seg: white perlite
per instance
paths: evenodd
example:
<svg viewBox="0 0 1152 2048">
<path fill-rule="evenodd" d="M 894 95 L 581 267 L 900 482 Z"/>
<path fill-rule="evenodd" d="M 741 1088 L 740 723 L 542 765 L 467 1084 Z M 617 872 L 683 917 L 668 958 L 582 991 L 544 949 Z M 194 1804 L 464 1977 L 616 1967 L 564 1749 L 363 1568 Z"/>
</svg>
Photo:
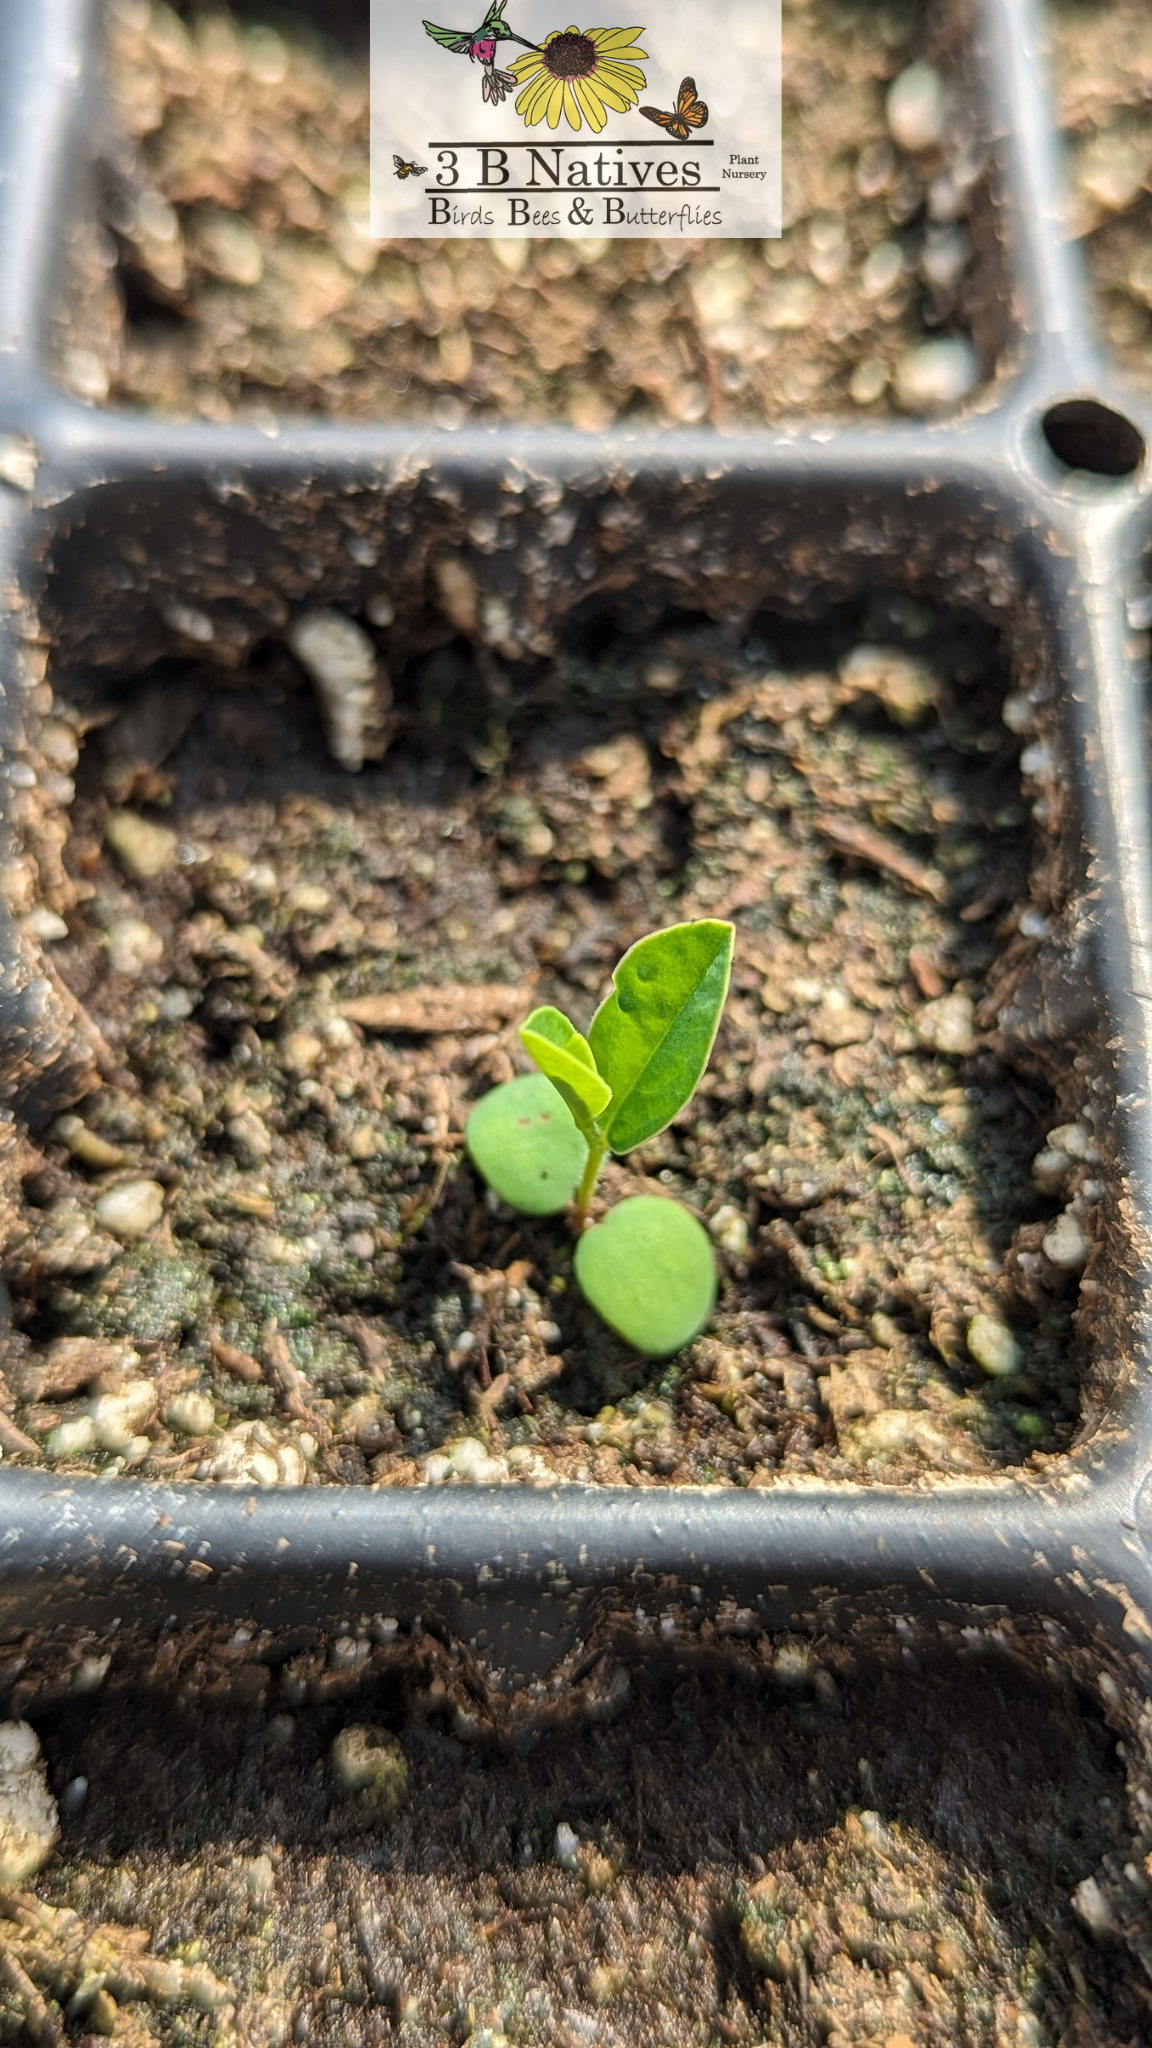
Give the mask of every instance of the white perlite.
<svg viewBox="0 0 1152 2048">
<path fill-rule="evenodd" d="M 308 1479 L 303 1437 L 299 1444 L 278 1442 L 263 1423 L 249 1421 L 233 1426 L 220 1436 L 213 1456 L 197 1468 L 196 1477 L 231 1486 L 255 1486 L 262 1489 L 279 1486 L 302 1487 Z"/>
<path fill-rule="evenodd" d="M 123 1239 L 141 1238 L 158 1223 L 163 1213 L 164 1195 L 162 1187 L 152 1180 L 140 1179 L 121 1182 L 101 1194 L 94 1206 L 97 1220 L 102 1228 Z"/>
<path fill-rule="evenodd" d="M 206 1435 L 212 1428 L 214 1420 L 214 1404 L 207 1394 L 192 1390 L 176 1396 L 169 1402 L 164 1412 L 164 1418 L 169 1427 L 184 1435 L 198 1437 Z"/>
<path fill-rule="evenodd" d="M 130 917 L 115 920 L 106 934 L 109 964 L 114 972 L 137 978 L 159 963 L 164 954 L 164 943 L 160 934 L 143 920 Z"/>
<path fill-rule="evenodd" d="M 965 1056 L 974 1050 L 976 1042 L 974 1031 L 974 1012 L 972 1000 L 963 994 L 953 993 L 928 1001 L 915 1017 L 915 1025 L 920 1044 L 946 1055 Z"/>
<path fill-rule="evenodd" d="M 1077 1916 L 1089 1932 L 1097 1939 L 1104 1939 L 1116 1932 L 1116 1923 L 1108 1898 L 1096 1878 L 1090 1875 L 1080 1882 L 1071 1895 L 1071 1903 Z"/>
<path fill-rule="evenodd" d="M 898 75 L 889 88 L 886 100 L 886 120 L 890 135 L 902 150 L 914 154 L 937 147 L 943 138 L 947 103 L 946 89 L 939 73 L 928 63 L 917 62 L 908 66 Z"/>
<path fill-rule="evenodd" d="M 714 1242 L 734 1258 L 743 1258 L 747 1256 L 749 1241 L 748 1223 L 743 1214 L 733 1204 L 724 1204 L 709 1221 L 709 1232 Z"/>
<path fill-rule="evenodd" d="M 33 908 L 21 921 L 23 930 L 42 944 L 57 943 L 67 938 L 69 934 L 66 921 L 46 906 L 41 905 Z"/>
<path fill-rule="evenodd" d="M 300 614 L 289 630 L 287 643 L 316 686 L 332 757 L 349 772 L 359 772 L 366 759 L 380 759 L 385 751 L 390 731 L 386 718 L 393 699 L 387 674 L 378 661 L 375 645 L 359 624 L 338 610 L 316 608 Z"/>
<path fill-rule="evenodd" d="M 493 1484 L 503 1482 L 509 1474 L 506 1459 L 490 1455 L 476 1437 L 463 1437 L 452 1444 L 443 1452 L 432 1453 L 424 1461 L 422 1470 L 425 1483 L 435 1485 L 448 1483 Z"/>
<path fill-rule="evenodd" d="M 969 1353 L 982 1370 L 991 1377 L 1007 1376 L 1020 1372 L 1024 1362 L 1023 1351 L 1012 1331 L 997 1319 L 985 1313 L 976 1313 L 968 1323 L 966 1337 Z"/>
<path fill-rule="evenodd" d="M 58 1810 L 47 1786 L 38 1737 L 26 1722 L 0 1721 L 0 1884 L 20 1886 L 43 1867 L 58 1836 Z"/>
<path fill-rule="evenodd" d="M 138 1433 L 151 1418 L 156 1406 L 156 1391 L 151 1382 L 140 1379 L 126 1381 L 119 1392 L 98 1395 L 91 1404 L 90 1411 L 97 1446 L 114 1454 L 124 1452 L 132 1446 Z"/>
<path fill-rule="evenodd" d="M 104 827 L 104 839 L 129 877 L 138 880 L 150 880 L 175 865 L 177 834 L 170 829 L 125 808 L 109 811 Z"/>
<path fill-rule="evenodd" d="M 575 1871 L 578 1866 L 579 1840 L 575 1832 L 567 1822 L 560 1821 L 555 1831 L 553 1850 L 554 1861 L 562 1870 Z"/>
<path fill-rule="evenodd" d="M 31 492 L 34 487 L 39 460 L 39 452 L 34 442 L 19 431 L 0 434 L 0 481 L 23 493 Z"/>
<path fill-rule="evenodd" d="M 1079 1219 L 1073 1208 L 1069 1207 L 1059 1215 L 1042 1239 L 1042 1251 L 1052 1263 L 1063 1270 L 1077 1271 L 1087 1263 L 1089 1246 Z"/>
<path fill-rule="evenodd" d="M 902 407 L 909 412 L 936 412 L 957 405 L 975 388 L 980 376 L 979 363 L 974 350 L 966 339 L 957 336 L 936 338 L 917 345 L 898 360 L 895 376 L 896 395 Z"/>
</svg>

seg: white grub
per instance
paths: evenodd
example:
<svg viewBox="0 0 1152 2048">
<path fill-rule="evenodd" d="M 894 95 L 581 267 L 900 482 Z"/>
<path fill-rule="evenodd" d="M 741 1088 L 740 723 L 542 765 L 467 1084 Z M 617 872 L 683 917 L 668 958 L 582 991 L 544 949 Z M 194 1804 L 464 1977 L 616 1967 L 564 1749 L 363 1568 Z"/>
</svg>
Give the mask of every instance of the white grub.
<svg viewBox="0 0 1152 2048">
<path fill-rule="evenodd" d="M 339 610 L 315 608 L 300 614 L 288 632 L 289 647 L 314 682 L 322 711 L 330 752 L 341 767 L 357 773 L 368 759 L 381 759 L 391 736 L 391 685 L 371 640 L 360 625 Z"/>
<path fill-rule="evenodd" d="M 38 1737 L 26 1722 L 0 1721 L 0 1884 L 19 1887 L 44 1866 L 58 1835 L 58 1808 L 48 1789 Z"/>
</svg>

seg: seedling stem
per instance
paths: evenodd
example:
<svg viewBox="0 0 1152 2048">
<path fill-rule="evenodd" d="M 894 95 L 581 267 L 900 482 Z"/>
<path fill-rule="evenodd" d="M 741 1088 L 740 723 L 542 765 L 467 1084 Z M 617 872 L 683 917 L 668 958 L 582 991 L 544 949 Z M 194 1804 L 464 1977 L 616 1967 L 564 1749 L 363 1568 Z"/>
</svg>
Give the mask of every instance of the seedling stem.
<svg viewBox="0 0 1152 2048">
<path fill-rule="evenodd" d="M 588 1219 L 589 1209 L 601 1168 L 608 1151 L 607 1140 L 598 1136 L 590 1142 L 587 1161 L 576 1194 L 576 1230 L 578 1235 L 585 1229 Z"/>
</svg>

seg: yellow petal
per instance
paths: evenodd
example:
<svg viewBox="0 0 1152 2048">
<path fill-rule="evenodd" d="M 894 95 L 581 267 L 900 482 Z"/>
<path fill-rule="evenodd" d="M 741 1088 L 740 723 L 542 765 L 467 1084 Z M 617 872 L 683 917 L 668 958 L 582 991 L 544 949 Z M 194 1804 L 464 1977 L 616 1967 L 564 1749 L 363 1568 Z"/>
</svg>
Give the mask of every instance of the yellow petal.
<svg viewBox="0 0 1152 2048">
<path fill-rule="evenodd" d="M 542 59 L 536 53 L 527 53 L 512 62 L 510 68 L 520 84 L 524 84 L 543 69 Z"/>
<path fill-rule="evenodd" d="M 643 32 L 641 28 L 629 29 L 618 29 L 608 28 L 587 31 L 599 50 L 611 50 L 625 48 L 634 43 L 637 36 Z M 638 51 L 638 55 L 647 54 Z"/>
<path fill-rule="evenodd" d="M 595 82 L 595 89 L 605 102 L 613 104 L 620 112 L 626 111 L 637 103 L 638 93 L 614 80 L 597 78 Z"/>
<path fill-rule="evenodd" d="M 636 104 L 639 98 L 639 90 L 628 85 L 622 84 L 615 80 L 602 82 L 601 90 L 611 91 L 619 95 L 624 102 L 625 106 L 630 107 Z"/>
<path fill-rule="evenodd" d="M 597 79 L 595 86 L 595 90 L 602 103 L 618 112 L 626 112 L 635 102 L 635 96 L 621 93 Z"/>
<path fill-rule="evenodd" d="M 554 83 L 548 75 L 544 74 L 536 83 L 530 95 L 525 95 L 523 110 L 525 122 L 529 125 L 534 125 L 542 118 L 545 108 L 554 88 Z M 522 110 L 518 102 L 518 111 Z"/>
<path fill-rule="evenodd" d="M 586 80 L 574 80 L 573 90 L 590 128 L 595 133 L 599 133 L 606 124 L 606 116 L 602 105 Z"/>
<path fill-rule="evenodd" d="M 563 90 L 563 106 L 565 116 L 569 124 L 577 132 L 581 126 L 580 108 L 572 91 L 572 81 L 565 80 Z"/>
<path fill-rule="evenodd" d="M 547 105 L 547 121 L 550 128 L 555 130 L 559 123 L 563 107 L 564 87 L 562 81 L 554 81 Z"/>
</svg>

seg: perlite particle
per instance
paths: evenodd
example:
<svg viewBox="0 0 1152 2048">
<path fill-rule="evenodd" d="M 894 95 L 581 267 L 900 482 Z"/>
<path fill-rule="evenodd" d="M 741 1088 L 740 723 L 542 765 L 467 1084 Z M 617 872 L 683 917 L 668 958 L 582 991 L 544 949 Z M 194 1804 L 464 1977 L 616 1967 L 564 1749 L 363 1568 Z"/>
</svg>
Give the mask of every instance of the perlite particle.
<svg viewBox="0 0 1152 2048">
<path fill-rule="evenodd" d="M 923 343 L 906 352 L 897 363 L 894 381 L 897 398 L 907 412 L 929 412 L 945 410 L 959 404 L 975 387 L 979 380 L 979 363 L 972 345 L 961 337 L 941 337 Z"/>
<path fill-rule="evenodd" d="M 0 1884 L 19 1887 L 43 1867 L 59 1833 L 57 1806 L 48 1789 L 37 1734 L 26 1722 L 0 1721 Z"/>
<path fill-rule="evenodd" d="M 1046 1257 L 1056 1266 L 1064 1270 L 1077 1271 L 1087 1262 L 1089 1246 L 1079 1219 L 1070 1207 L 1057 1218 L 1042 1240 L 1042 1249 Z"/>
<path fill-rule="evenodd" d="M 963 1056 L 972 1052 L 975 1046 L 974 1023 L 974 1010 L 971 998 L 962 994 L 953 993 L 927 1002 L 915 1018 L 917 1035 L 922 1045 L 945 1055 Z"/>
<path fill-rule="evenodd" d="M 45 1441 L 45 1453 L 50 1460 L 61 1460 L 88 1455 L 96 1448 L 96 1432 L 95 1425 L 90 1414 L 63 1421 L 52 1430 Z"/>
<path fill-rule="evenodd" d="M 553 1859 L 559 1868 L 573 1873 L 578 1867 L 579 1840 L 575 1832 L 567 1822 L 561 1820 L 556 1827 L 553 1845 Z"/>
<path fill-rule="evenodd" d="M 138 1379 L 126 1382 L 120 1392 L 100 1395 L 93 1401 L 90 1412 L 97 1443 L 100 1447 L 114 1453 L 124 1452 L 133 1445 L 138 1432 L 152 1417 L 156 1404 L 156 1391 L 150 1381 Z"/>
<path fill-rule="evenodd" d="M 174 1397 L 168 1404 L 164 1412 L 164 1418 L 169 1427 L 184 1435 L 195 1437 L 203 1436 L 212 1428 L 214 1417 L 214 1404 L 208 1395 L 193 1390 Z"/>
<path fill-rule="evenodd" d="M 143 1237 L 158 1223 L 163 1213 L 164 1195 L 160 1184 L 148 1179 L 124 1181 L 105 1191 L 96 1202 L 95 1213 L 101 1227 L 121 1239 L 130 1240 Z"/>
<path fill-rule="evenodd" d="M 176 856 L 177 834 L 169 828 L 150 821 L 129 810 L 114 810 L 109 812 L 104 827 L 105 840 L 121 866 L 131 878 L 141 880 L 151 879 L 174 865 Z"/>
<path fill-rule="evenodd" d="M 994 1378 L 1010 1375 L 1020 1371 L 1025 1360 L 1022 1349 L 1010 1328 L 986 1313 L 978 1313 L 970 1319 L 967 1327 L 966 1340 L 970 1355 L 985 1373 Z"/>
<path fill-rule="evenodd" d="M 946 112 L 946 94 L 943 80 L 935 68 L 926 63 L 918 62 L 906 67 L 891 84 L 886 99 L 886 117 L 889 133 L 899 148 L 910 154 L 916 154 L 938 146 L 943 136 Z"/>
<path fill-rule="evenodd" d="M 131 917 L 115 920 L 109 928 L 107 934 L 108 959 L 113 971 L 131 977 L 139 977 L 150 968 L 159 964 L 165 950 L 162 936 L 143 920 Z"/>
</svg>

